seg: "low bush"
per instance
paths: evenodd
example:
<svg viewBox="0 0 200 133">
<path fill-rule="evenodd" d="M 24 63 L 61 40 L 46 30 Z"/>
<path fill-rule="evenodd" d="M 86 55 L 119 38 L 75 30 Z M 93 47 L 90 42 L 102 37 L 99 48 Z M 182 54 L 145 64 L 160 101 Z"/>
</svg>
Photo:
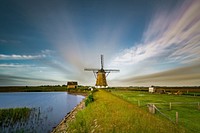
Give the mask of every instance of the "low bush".
<svg viewBox="0 0 200 133">
<path fill-rule="evenodd" d="M 94 101 L 93 94 L 92 92 L 87 98 L 85 101 L 85 106 L 86 106 L 90 103 Z"/>
</svg>

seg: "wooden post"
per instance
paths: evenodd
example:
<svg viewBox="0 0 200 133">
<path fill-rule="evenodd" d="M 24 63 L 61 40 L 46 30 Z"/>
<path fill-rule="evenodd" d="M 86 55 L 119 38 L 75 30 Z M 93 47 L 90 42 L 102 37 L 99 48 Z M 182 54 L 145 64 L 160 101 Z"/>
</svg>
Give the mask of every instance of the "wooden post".
<svg viewBox="0 0 200 133">
<path fill-rule="evenodd" d="M 151 112 L 151 104 L 146 105 L 148 106 L 150 114 Z"/>
<path fill-rule="evenodd" d="M 152 107 L 153 106 L 152 110 L 153 108 L 152 113 L 155 114 L 155 105 L 153 103 Z"/>
<path fill-rule="evenodd" d="M 178 124 L 178 112 L 176 112 L 176 124 Z"/>
<path fill-rule="evenodd" d="M 148 105 L 149 109 L 149 112 L 153 114 L 155 114 L 155 108 L 154 104 L 150 104 Z"/>
<path fill-rule="evenodd" d="M 169 108 L 171 111 L 171 101 L 169 104 Z"/>
<path fill-rule="evenodd" d="M 138 99 L 138 105 L 140 108 L 140 101 Z"/>
</svg>

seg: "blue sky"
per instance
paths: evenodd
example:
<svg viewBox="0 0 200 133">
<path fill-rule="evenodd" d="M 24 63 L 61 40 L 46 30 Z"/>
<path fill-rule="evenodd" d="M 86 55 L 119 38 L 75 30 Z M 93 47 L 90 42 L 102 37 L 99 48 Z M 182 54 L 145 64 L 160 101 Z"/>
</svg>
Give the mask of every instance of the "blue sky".
<svg viewBox="0 0 200 133">
<path fill-rule="evenodd" d="M 114 73 L 109 75 L 107 79 L 110 86 L 147 86 L 154 85 L 177 86 L 187 86 L 200 85 L 200 10 L 200 2 L 196 0 L 185 1 L 181 0 L 111 0 L 50 0 L 52 1 L 38 0 L 31 1 L 21 0 L 2 0 L 0 6 L 0 85 L 37 85 L 66 84 L 67 81 L 75 80 L 84 85 L 95 85 L 95 79 L 92 73 L 84 71 L 84 68 L 100 68 L 100 54 L 103 54 L 105 58 L 105 67 L 108 68 L 120 69 L 120 73 Z"/>
</svg>

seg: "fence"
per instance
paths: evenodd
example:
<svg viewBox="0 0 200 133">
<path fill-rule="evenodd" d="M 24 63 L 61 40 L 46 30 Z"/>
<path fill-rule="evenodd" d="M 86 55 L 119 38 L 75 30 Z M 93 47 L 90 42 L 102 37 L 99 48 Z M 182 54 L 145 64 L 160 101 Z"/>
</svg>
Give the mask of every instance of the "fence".
<svg viewBox="0 0 200 133">
<path fill-rule="evenodd" d="M 162 113 L 160 109 L 158 109 L 157 105 L 169 105 L 169 110 L 172 110 L 172 105 L 197 105 L 197 109 L 200 110 L 200 102 L 172 102 L 168 103 L 148 103 L 147 106 L 149 110 L 150 113 L 155 114 L 157 112 L 158 112 L 163 116 L 172 122 L 172 123 L 177 124 L 178 124 L 179 119 L 179 115 L 177 111 L 176 113 L 175 117 L 176 115 L 175 121 L 169 116 L 163 113 L 163 111 Z M 140 102 L 138 102 L 138 106 L 140 106 Z"/>
</svg>

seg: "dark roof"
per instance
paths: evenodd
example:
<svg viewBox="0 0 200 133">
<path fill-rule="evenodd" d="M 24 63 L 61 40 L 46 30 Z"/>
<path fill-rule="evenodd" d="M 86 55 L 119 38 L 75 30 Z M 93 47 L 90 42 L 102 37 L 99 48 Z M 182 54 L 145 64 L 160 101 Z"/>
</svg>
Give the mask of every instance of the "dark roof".
<svg viewBox="0 0 200 133">
<path fill-rule="evenodd" d="M 78 85 L 78 83 L 76 82 L 67 82 L 67 85 Z"/>
</svg>

